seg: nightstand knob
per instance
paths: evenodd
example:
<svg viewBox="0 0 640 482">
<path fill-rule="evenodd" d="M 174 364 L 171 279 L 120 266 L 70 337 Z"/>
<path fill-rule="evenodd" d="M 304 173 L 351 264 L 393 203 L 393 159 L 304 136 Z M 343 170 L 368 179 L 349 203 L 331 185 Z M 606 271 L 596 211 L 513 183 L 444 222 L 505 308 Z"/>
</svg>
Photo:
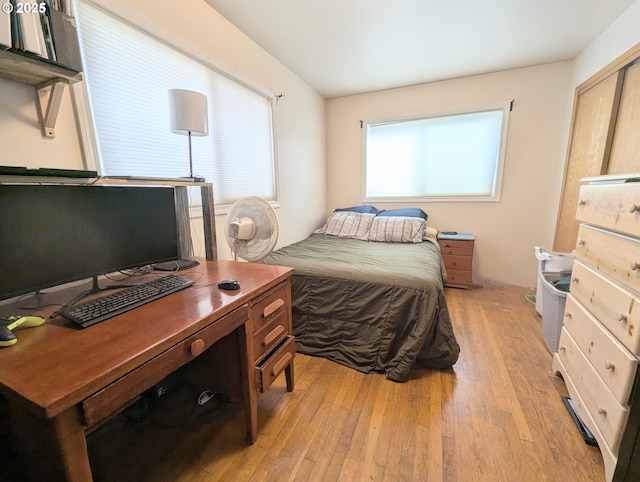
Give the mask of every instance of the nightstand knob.
<svg viewBox="0 0 640 482">
<path fill-rule="evenodd" d="M 639 269 L 640 268 L 640 264 L 636 261 L 631 261 L 630 265 L 630 269 L 634 271 Z"/>
<path fill-rule="evenodd" d="M 582 239 L 580 239 L 580 241 L 579 239 L 577 243 L 578 245 L 579 246 L 584 246 L 586 243 L 586 241 Z"/>
<path fill-rule="evenodd" d="M 572 277 L 572 281 L 573 283 L 577 283 L 579 282 L 579 278 L 577 277 Z"/>
<path fill-rule="evenodd" d="M 618 321 L 620 321 L 626 323 L 627 323 L 628 319 L 628 315 L 627 315 L 623 313 L 618 313 Z"/>
<path fill-rule="evenodd" d="M 588 201 L 584 199 L 580 199 L 579 202 L 579 206 L 585 206 L 588 202 Z"/>
<path fill-rule="evenodd" d="M 559 350 L 563 352 L 567 351 L 566 350 L 566 347 L 563 345 L 559 347 Z"/>
<path fill-rule="evenodd" d="M 607 370 L 612 370 L 612 372 L 615 368 L 615 364 L 612 363 L 608 360 L 606 360 L 604 365 Z"/>
<path fill-rule="evenodd" d="M 572 316 L 571 312 L 569 312 L 567 311 L 564 316 L 566 318 L 571 318 Z"/>
<path fill-rule="evenodd" d="M 630 206 L 629 211 L 630 213 L 634 213 L 638 211 L 640 211 L 640 204 L 636 203 L 634 203 Z"/>
<path fill-rule="evenodd" d="M 604 408 L 600 406 L 599 405 L 596 412 L 604 417 L 606 417 L 607 413 L 607 410 Z"/>
</svg>

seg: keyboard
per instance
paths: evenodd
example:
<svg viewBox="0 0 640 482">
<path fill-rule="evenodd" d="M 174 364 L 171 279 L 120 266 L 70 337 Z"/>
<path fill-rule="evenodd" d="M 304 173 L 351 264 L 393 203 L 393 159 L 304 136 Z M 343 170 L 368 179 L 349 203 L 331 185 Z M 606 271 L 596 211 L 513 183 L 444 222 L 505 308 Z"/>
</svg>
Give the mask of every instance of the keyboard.
<svg viewBox="0 0 640 482">
<path fill-rule="evenodd" d="M 84 328 L 105 320 L 190 286 L 195 282 L 175 275 L 170 275 L 131 287 L 125 288 L 117 292 L 96 298 L 83 303 L 58 309 L 58 314 L 70 320 Z"/>
</svg>

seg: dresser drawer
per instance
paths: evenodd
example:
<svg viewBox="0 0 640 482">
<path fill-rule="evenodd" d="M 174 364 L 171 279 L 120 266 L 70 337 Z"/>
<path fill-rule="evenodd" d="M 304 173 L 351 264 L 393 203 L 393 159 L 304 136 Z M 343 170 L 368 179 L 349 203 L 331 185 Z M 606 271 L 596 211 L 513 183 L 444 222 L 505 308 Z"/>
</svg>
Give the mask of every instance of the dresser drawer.
<svg viewBox="0 0 640 482">
<path fill-rule="evenodd" d="M 607 444 L 615 454 L 617 454 L 622 434 L 628 418 L 628 409 L 620 404 L 593 368 L 565 327 L 563 327 L 561 334 L 557 356 L 561 360 L 592 418 L 602 434 Z"/>
<path fill-rule="evenodd" d="M 624 345 L 634 354 L 640 355 L 640 298 L 630 292 L 610 279 L 603 276 L 589 266 L 577 259 L 573 266 L 571 285 L 571 294 L 592 314 Z"/>
<path fill-rule="evenodd" d="M 287 336 L 275 350 L 275 351 L 259 363 L 255 368 L 257 388 L 260 392 L 264 393 L 288 365 L 292 364 L 295 353 L 295 338 L 292 336 Z"/>
<path fill-rule="evenodd" d="M 287 327 L 290 332 L 291 322 L 291 295 L 288 282 L 277 286 L 268 292 L 265 296 L 260 298 L 256 303 L 251 306 L 250 311 L 252 330 L 255 335 L 259 332 L 276 323 L 280 323 Z"/>
<path fill-rule="evenodd" d="M 444 263 L 447 270 L 454 270 L 471 271 L 472 261 L 472 257 L 468 256 L 446 255 L 448 256 L 443 256 Z"/>
<path fill-rule="evenodd" d="M 623 405 L 627 404 L 634 380 L 637 368 L 637 359 L 598 322 L 570 293 L 567 297 L 564 318 L 564 325 L 591 364 L 619 402 Z"/>
<path fill-rule="evenodd" d="M 640 183 L 626 183 L 599 185 L 590 184 L 581 186 L 576 217 L 579 221 L 604 227 L 625 233 L 640 236 Z"/>
<path fill-rule="evenodd" d="M 474 244 L 473 241 L 450 240 L 448 239 L 441 239 L 438 241 L 440 246 L 442 255 L 452 255 L 471 256 L 473 253 Z"/>
<path fill-rule="evenodd" d="M 192 360 L 216 342 L 246 322 L 248 318 L 248 307 L 244 305 L 187 338 L 114 382 L 82 402 L 82 411 L 83 423 L 89 427 L 103 420 L 114 413 L 137 395 L 155 384 L 171 373 Z"/>
<path fill-rule="evenodd" d="M 579 229 L 576 250 L 577 258 L 583 260 L 589 265 L 610 276 L 621 283 L 627 285 L 635 291 L 640 291 L 640 240 L 582 224 Z"/>
</svg>

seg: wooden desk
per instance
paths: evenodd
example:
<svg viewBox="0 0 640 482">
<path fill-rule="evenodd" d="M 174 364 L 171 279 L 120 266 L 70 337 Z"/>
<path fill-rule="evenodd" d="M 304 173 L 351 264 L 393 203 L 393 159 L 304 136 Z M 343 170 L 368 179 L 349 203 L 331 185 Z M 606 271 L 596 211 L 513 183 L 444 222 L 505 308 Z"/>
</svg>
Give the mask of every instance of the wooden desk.
<svg viewBox="0 0 640 482">
<path fill-rule="evenodd" d="M 35 480 L 91 481 L 92 477 L 87 450 L 86 432 L 126 406 L 140 394 L 229 334 L 237 332 L 242 394 L 248 442 L 252 443 L 257 437 L 257 398 L 282 371 L 286 371 L 288 391 L 293 390 L 293 339 L 291 332 L 290 268 L 228 261 L 201 261 L 201 265 L 179 275 L 196 281 L 195 285 L 85 329 L 79 329 L 63 318 L 48 319 L 44 326 L 16 331 L 18 344 L 0 350 L 0 392 L 7 400 L 11 424 L 20 438 L 20 451 L 26 455 Z M 223 291 L 217 288 L 217 281 L 233 277 L 241 282 L 241 290 Z M 47 294 L 46 302 L 60 302 L 53 299 L 70 300 L 74 289 Z M 0 314 L 11 312 L 11 306 L 0 306 Z M 255 345 L 263 338 L 265 342 L 259 347 Z M 262 377 L 266 366 L 269 372 Z"/>
</svg>

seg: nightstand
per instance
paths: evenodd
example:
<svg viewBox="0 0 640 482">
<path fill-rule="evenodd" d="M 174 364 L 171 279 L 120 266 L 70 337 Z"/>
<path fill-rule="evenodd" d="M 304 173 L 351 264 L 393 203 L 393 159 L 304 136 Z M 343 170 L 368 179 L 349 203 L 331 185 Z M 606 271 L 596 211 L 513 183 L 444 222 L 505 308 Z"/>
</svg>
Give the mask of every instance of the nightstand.
<svg viewBox="0 0 640 482">
<path fill-rule="evenodd" d="M 473 287 L 472 276 L 472 270 L 473 254 L 475 238 L 473 234 L 457 233 L 459 234 L 448 234 L 438 233 L 438 240 L 447 273 L 447 277 L 443 284 L 448 287 L 455 287 L 468 289 Z"/>
</svg>

